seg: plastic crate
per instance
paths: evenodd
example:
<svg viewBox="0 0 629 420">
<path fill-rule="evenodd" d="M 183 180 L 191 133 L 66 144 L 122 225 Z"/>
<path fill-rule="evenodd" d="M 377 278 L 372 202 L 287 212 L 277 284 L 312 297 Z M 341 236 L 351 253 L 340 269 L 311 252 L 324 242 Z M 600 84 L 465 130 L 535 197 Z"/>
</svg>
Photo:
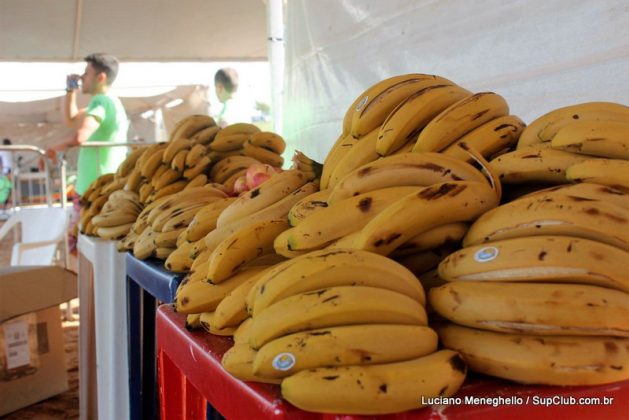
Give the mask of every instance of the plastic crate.
<svg viewBox="0 0 629 420">
<path fill-rule="evenodd" d="M 83 418 L 97 417 L 101 419 L 129 419 L 129 382 L 128 371 L 119 367 L 128 365 L 127 353 L 119 349 L 127 347 L 127 323 L 126 286 L 124 281 L 125 265 L 125 254 L 118 252 L 114 241 L 111 241 L 80 235 L 78 244 L 79 258 L 80 321 L 79 347 L 80 397 L 80 411 Z"/>
<path fill-rule="evenodd" d="M 155 320 L 156 310 L 159 302 L 168 303 L 173 302 L 177 288 L 183 277 L 163 269 L 163 261 L 153 259 L 144 261 L 137 259 L 129 253 L 126 256 L 126 271 L 128 323 L 129 390 L 130 408 L 131 419 L 152 419 L 157 418 L 155 329 Z"/>
<path fill-rule="evenodd" d="M 186 331 L 185 326 L 185 315 L 175 313 L 170 305 L 163 305 L 158 308 L 156 321 L 159 365 L 160 409 L 162 419 L 205 419 L 205 413 L 201 410 L 207 400 L 221 415 L 229 419 L 260 419 L 267 418 L 290 419 L 366 419 L 364 416 L 321 414 L 302 411 L 282 399 L 278 385 L 244 382 L 233 377 L 223 369 L 220 363 L 222 356 L 233 344 L 231 338 L 215 336 L 201 331 Z M 404 413 L 375 417 L 394 420 L 447 418 L 452 419 L 527 419 L 559 418 L 582 419 L 604 418 L 609 419 L 626 419 L 629 411 L 629 381 L 591 387 L 524 386 L 489 377 L 469 375 L 468 379 L 457 395 L 464 400 L 466 396 L 489 397 L 522 397 L 522 405 L 473 405 L 433 406 Z M 576 398 L 587 397 L 614 398 L 612 405 L 558 405 L 546 406 L 533 404 L 533 397 L 548 398 L 553 397 Z"/>
</svg>

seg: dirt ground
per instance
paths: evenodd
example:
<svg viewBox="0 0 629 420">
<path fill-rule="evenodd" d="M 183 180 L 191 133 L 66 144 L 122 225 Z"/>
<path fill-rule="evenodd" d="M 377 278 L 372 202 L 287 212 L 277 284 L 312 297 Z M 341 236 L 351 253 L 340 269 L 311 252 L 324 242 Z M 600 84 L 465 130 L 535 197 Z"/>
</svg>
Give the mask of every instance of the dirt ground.
<svg viewBox="0 0 629 420">
<path fill-rule="evenodd" d="M 63 393 L 12 413 L 1 418 L 11 420 L 41 420 L 64 419 L 79 419 L 79 382 L 78 359 L 78 332 L 79 328 L 78 315 L 78 300 L 74 300 L 72 305 L 76 320 L 63 322 L 64 341 L 69 382 L 69 390 Z M 5 267 L 10 265 L 10 259 L 11 249 L 13 242 L 13 234 L 8 234 L 0 243 L 0 267 Z"/>
</svg>

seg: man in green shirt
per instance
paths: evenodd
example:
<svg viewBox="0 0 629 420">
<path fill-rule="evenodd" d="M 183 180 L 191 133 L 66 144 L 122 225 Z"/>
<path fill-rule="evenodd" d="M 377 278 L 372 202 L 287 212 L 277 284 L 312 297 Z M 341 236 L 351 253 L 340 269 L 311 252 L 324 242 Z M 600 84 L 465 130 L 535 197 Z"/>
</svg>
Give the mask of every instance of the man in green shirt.
<svg viewBox="0 0 629 420">
<path fill-rule="evenodd" d="M 125 142 L 128 128 L 128 120 L 123 106 L 119 98 L 109 93 L 118 72 L 118 61 L 114 56 L 99 53 L 90 55 L 85 58 L 87 64 L 83 76 L 73 75 L 68 76 L 64 108 L 64 121 L 67 126 L 76 130 L 73 136 L 66 140 L 50 147 L 46 152 L 51 159 L 56 159 L 56 153 L 87 142 Z M 124 147 L 80 148 L 78 160 L 76 191 L 80 196 L 96 178 L 105 173 L 115 172 L 120 163 L 125 159 L 126 151 Z M 77 102 L 78 80 L 82 81 L 82 92 L 92 96 L 88 106 L 84 109 L 78 109 Z"/>
<path fill-rule="evenodd" d="M 239 98 L 237 94 L 239 83 L 239 76 L 235 69 L 231 68 L 221 68 L 215 74 L 214 80 L 215 82 L 215 92 L 218 99 L 221 104 L 221 108 L 218 114 L 214 115 L 217 125 L 224 128 L 225 126 L 242 122 L 251 123 L 251 108 Z"/>
</svg>

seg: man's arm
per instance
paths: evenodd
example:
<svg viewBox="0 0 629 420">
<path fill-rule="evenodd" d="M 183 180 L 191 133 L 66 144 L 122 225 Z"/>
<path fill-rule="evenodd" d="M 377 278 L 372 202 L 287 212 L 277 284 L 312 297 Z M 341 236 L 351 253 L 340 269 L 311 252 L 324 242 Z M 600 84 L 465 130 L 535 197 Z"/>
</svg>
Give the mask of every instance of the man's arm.
<svg viewBox="0 0 629 420">
<path fill-rule="evenodd" d="M 77 90 L 67 90 L 64 100 L 64 124 L 70 128 L 79 129 L 82 123 L 83 118 L 85 114 L 85 109 L 79 109 L 77 105 Z"/>
<path fill-rule="evenodd" d="M 75 134 L 68 139 L 50 146 L 47 150 L 48 158 L 55 159 L 57 152 L 64 151 L 70 147 L 79 145 L 85 143 L 89 138 L 98 128 L 100 124 L 95 118 L 89 115 L 86 115 L 81 118 L 81 123 Z"/>
</svg>

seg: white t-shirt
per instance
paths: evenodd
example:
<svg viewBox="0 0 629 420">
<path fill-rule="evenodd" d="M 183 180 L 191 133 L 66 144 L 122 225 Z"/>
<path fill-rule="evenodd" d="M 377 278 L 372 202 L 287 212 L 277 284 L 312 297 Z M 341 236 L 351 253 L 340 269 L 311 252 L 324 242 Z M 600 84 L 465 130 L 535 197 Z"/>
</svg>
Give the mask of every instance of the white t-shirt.
<svg viewBox="0 0 629 420">
<path fill-rule="evenodd" d="M 0 150 L 0 162 L 2 166 L 3 172 L 3 174 L 7 174 L 12 170 L 13 158 L 13 152 L 8 151 Z"/>
<path fill-rule="evenodd" d="M 223 104 L 220 103 L 219 112 L 216 116 L 216 119 L 219 124 L 223 121 L 224 125 L 229 125 L 242 122 L 249 123 L 251 122 L 252 110 L 251 105 L 235 97 L 230 99 Z"/>
</svg>

